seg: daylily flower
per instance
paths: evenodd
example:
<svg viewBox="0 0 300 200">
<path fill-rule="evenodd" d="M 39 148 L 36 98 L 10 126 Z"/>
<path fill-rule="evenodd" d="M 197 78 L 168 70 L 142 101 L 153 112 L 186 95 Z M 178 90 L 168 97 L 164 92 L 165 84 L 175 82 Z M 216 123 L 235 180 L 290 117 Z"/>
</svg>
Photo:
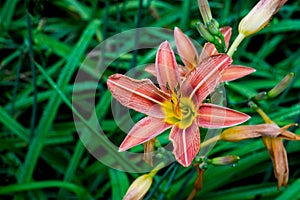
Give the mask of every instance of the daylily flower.
<svg viewBox="0 0 300 200">
<path fill-rule="evenodd" d="M 210 57 L 188 74 L 185 79 L 181 81 L 175 56 L 167 40 L 161 44 L 157 52 L 156 57 L 155 68 L 158 82 L 160 89 L 155 86 L 149 79 L 137 80 L 131 78 L 120 74 L 115 74 L 109 77 L 107 84 L 113 96 L 123 105 L 127 107 L 143 113 L 149 116 L 140 120 L 130 131 L 120 146 L 118 151 L 124 151 L 132 147 L 150 140 L 171 127 L 171 131 L 169 137 L 173 144 L 173 153 L 178 162 L 186 167 L 190 165 L 200 148 L 200 134 L 198 126 L 206 128 L 220 128 L 232 126 L 243 122 L 249 119 L 248 115 L 239 112 L 231 109 L 207 103 L 202 102 L 215 88 L 220 83 L 222 74 L 232 61 L 230 57 L 224 54 Z"/>
<path fill-rule="evenodd" d="M 251 138 L 261 137 L 268 151 L 274 166 L 274 174 L 278 181 L 278 191 L 282 185 L 286 187 L 288 182 L 289 170 L 288 165 L 287 154 L 284 145 L 282 141 L 283 139 L 290 140 L 300 140 L 300 136 L 296 135 L 293 133 L 287 130 L 290 126 L 294 126 L 297 124 L 292 124 L 285 126 L 281 128 L 271 120 L 268 117 L 261 109 L 257 108 L 256 110 L 262 117 L 265 120 L 266 124 L 253 125 L 245 126 L 238 126 L 230 128 L 226 130 L 221 133 L 220 138 L 225 141 L 235 142 Z"/>
<path fill-rule="evenodd" d="M 189 37 L 184 34 L 179 28 L 175 27 L 174 34 L 175 41 L 177 49 L 184 66 L 179 68 L 180 75 L 183 79 L 187 73 L 193 70 L 197 67 L 202 66 L 199 64 L 211 56 L 219 54 L 213 43 L 206 42 L 204 46 L 200 55 L 198 53 L 195 47 L 189 38 Z M 223 73 L 221 78 L 221 82 L 236 80 L 254 72 L 255 72 L 255 69 L 249 67 L 238 65 L 231 65 L 225 69 Z M 228 47 L 231 34 L 231 27 L 225 27 L 220 29 L 224 36 L 226 47 Z M 155 65 L 148 65 L 145 70 L 156 77 Z"/>
</svg>

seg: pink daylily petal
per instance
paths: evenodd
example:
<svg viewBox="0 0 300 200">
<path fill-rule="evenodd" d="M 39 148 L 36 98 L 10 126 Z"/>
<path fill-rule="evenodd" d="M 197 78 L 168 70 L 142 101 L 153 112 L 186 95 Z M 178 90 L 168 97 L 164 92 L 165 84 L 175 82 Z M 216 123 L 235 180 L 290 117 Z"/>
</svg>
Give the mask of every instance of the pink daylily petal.
<svg viewBox="0 0 300 200">
<path fill-rule="evenodd" d="M 202 61 L 213 55 L 216 55 L 218 52 L 215 47 L 214 44 L 207 42 L 204 45 L 204 46 L 199 57 L 199 60 Z"/>
<path fill-rule="evenodd" d="M 155 137 L 167 129 L 171 127 L 171 125 L 166 123 L 161 119 L 154 118 L 150 117 L 145 117 L 136 124 L 135 125 L 130 131 L 122 143 L 119 148 L 119 151 L 124 151 L 132 147 L 137 145 L 148 141 Z"/>
<path fill-rule="evenodd" d="M 172 142 L 174 147 L 173 154 L 174 154 L 176 159 L 179 163 L 185 167 L 186 167 L 190 165 L 197 154 L 200 148 L 200 134 L 199 129 L 195 121 L 194 121 L 191 126 L 185 129 L 180 129 L 178 126 L 174 126 L 171 131 L 169 138 Z"/>
<path fill-rule="evenodd" d="M 226 46 L 226 51 L 229 45 L 230 40 L 232 32 L 232 28 L 228 26 L 220 28 L 221 33 L 223 34 Z"/>
<path fill-rule="evenodd" d="M 232 60 L 230 57 L 225 54 L 220 54 L 215 56 L 210 57 L 201 63 L 196 69 L 192 71 L 187 75 L 185 80 L 182 82 L 181 89 L 183 96 L 188 96 L 196 101 L 201 102 L 212 92 L 213 92 L 216 86 L 220 83 L 222 74 L 225 68 L 231 64 Z"/>
<path fill-rule="evenodd" d="M 123 105 L 127 107 L 143 113 L 153 117 L 164 118 L 165 114 L 161 109 L 162 102 L 169 99 L 169 95 L 163 92 L 156 87 L 149 79 L 137 80 L 131 78 L 120 74 L 114 74 L 108 78 L 107 85 L 113 96 L 117 100 Z"/>
<path fill-rule="evenodd" d="M 203 60 L 209 57 L 210 56 L 218 54 L 218 52 L 214 45 L 214 44 L 207 42 L 204 46 L 200 55 L 200 59 L 198 60 Z M 226 46 L 226 50 L 228 48 L 231 35 L 232 31 L 232 28 L 228 26 L 224 27 L 223 26 L 220 30 L 224 37 L 225 42 Z"/>
<path fill-rule="evenodd" d="M 240 124 L 246 121 L 251 117 L 243 113 L 224 107 L 213 104 L 208 104 L 208 103 L 200 106 L 200 107 L 197 120 L 198 120 L 198 125 L 205 128 L 221 128 L 228 127 Z"/>
<path fill-rule="evenodd" d="M 155 64 L 150 64 L 146 66 L 145 71 L 156 77 L 156 73 Z"/>
<path fill-rule="evenodd" d="M 156 77 L 157 75 L 156 76 L 155 64 L 149 64 L 145 69 L 145 71 Z M 188 69 L 181 65 L 178 65 L 178 70 L 180 75 L 180 79 L 183 79 L 187 73 L 188 71 Z"/>
<path fill-rule="evenodd" d="M 178 27 L 175 27 L 174 32 L 174 36 L 177 49 L 181 59 L 185 66 L 191 70 L 195 68 L 198 63 L 198 53 L 191 41 Z"/>
<path fill-rule="evenodd" d="M 173 89 L 176 88 L 180 81 L 180 78 L 176 61 L 174 53 L 169 44 L 166 40 L 159 46 L 156 57 L 156 61 L 155 65 L 157 77 L 158 82 L 160 87 L 164 92 L 168 92 Z"/>
<path fill-rule="evenodd" d="M 224 70 L 222 77 L 222 82 L 235 80 L 243 77 L 252 73 L 256 71 L 254 68 L 247 67 L 245 66 L 236 65 L 232 65 L 228 67 Z"/>
</svg>

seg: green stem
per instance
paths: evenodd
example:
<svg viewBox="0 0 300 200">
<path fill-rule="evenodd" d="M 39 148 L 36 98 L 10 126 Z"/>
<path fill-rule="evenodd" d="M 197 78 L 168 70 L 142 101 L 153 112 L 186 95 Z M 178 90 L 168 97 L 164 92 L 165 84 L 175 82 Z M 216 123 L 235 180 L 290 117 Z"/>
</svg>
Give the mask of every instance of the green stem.
<svg viewBox="0 0 300 200">
<path fill-rule="evenodd" d="M 218 135 L 215 136 L 207 140 L 202 143 L 201 144 L 201 148 L 202 148 L 209 145 L 213 143 L 216 143 L 220 138 L 220 136 Z"/>
<path fill-rule="evenodd" d="M 161 168 L 165 167 L 165 163 L 162 162 L 158 164 L 149 174 L 150 175 L 153 177 Z"/>
<path fill-rule="evenodd" d="M 228 56 L 232 57 L 234 53 L 237 49 L 237 48 L 242 41 L 245 37 L 245 35 L 241 33 L 239 33 L 239 34 L 236 38 L 233 43 L 230 47 L 227 53 Z"/>
</svg>

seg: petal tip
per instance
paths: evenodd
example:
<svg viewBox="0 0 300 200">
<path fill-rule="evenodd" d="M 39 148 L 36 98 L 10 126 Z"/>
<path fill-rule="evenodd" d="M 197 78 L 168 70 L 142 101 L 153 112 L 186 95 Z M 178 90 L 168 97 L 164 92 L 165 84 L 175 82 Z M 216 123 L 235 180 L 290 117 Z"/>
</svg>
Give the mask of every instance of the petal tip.
<svg viewBox="0 0 300 200">
<path fill-rule="evenodd" d="M 176 37 L 176 34 L 182 33 L 181 29 L 175 26 L 174 29 L 174 33 Z"/>
<path fill-rule="evenodd" d="M 166 39 L 165 41 L 161 43 L 160 47 L 170 46 L 168 41 Z"/>
<path fill-rule="evenodd" d="M 127 150 L 129 148 L 125 148 L 123 144 L 122 143 L 118 150 L 118 152 L 123 152 Z"/>
</svg>

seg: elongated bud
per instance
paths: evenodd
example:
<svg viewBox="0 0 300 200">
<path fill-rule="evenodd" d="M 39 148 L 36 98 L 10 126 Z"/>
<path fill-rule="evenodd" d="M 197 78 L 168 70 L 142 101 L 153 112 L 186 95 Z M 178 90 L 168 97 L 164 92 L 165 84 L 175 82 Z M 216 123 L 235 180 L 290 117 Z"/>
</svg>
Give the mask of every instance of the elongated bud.
<svg viewBox="0 0 300 200">
<path fill-rule="evenodd" d="M 267 94 L 268 97 L 271 98 L 275 97 L 285 90 L 292 81 L 294 76 L 294 73 L 289 73 L 291 74 L 286 75 L 274 88 L 270 90 Z"/>
<path fill-rule="evenodd" d="M 255 97 L 254 96 L 255 100 L 262 100 L 267 99 L 267 92 L 262 92 L 258 93 Z"/>
<path fill-rule="evenodd" d="M 220 35 L 222 34 L 219 29 L 219 25 L 217 21 L 215 19 L 211 19 L 213 20 L 207 24 L 208 29 L 211 34 L 214 35 Z"/>
<path fill-rule="evenodd" d="M 239 33 L 243 34 L 244 36 L 248 36 L 253 34 L 259 31 L 266 26 L 269 22 L 271 18 L 283 5 L 287 0 L 260 0 L 247 15 L 243 18 L 239 24 Z"/>
<path fill-rule="evenodd" d="M 199 8 L 203 21 L 205 25 L 211 21 L 212 17 L 211 11 L 207 0 L 198 0 L 198 4 Z"/>
<path fill-rule="evenodd" d="M 148 174 L 146 174 L 137 178 L 131 185 L 127 191 L 124 197 L 123 196 L 123 200 L 137 200 L 142 199 L 147 192 L 151 186 L 153 178 L 154 177 Z"/>
<path fill-rule="evenodd" d="M 205 25 L 199 22 L 199 23 L 196 24 L 196 27 L 198 31 L 203 38 L 209 42 L 214 43 L 216 39 L 215 38 L 208 30 Z"/>
<path fill-rule="evenodd" d="M 222 165 L 235 164 L 239 161 L 240 157 L 233 155 L 228 156 L 218 157 L 211 159 L 211 163 L 214 165 Z"/>
<path fill-rule="evenodd" d="M 159 170 L 164 166 L 164 163 L 161 163 L 155 167 L 150 173 L 140 176 L 131 184 L 124 197 L 123 196 L 123 200 L 138 200 L 142 199 L 150 188 L 153 180 L 153 178 L 158 171 Z"/>
</svg>

